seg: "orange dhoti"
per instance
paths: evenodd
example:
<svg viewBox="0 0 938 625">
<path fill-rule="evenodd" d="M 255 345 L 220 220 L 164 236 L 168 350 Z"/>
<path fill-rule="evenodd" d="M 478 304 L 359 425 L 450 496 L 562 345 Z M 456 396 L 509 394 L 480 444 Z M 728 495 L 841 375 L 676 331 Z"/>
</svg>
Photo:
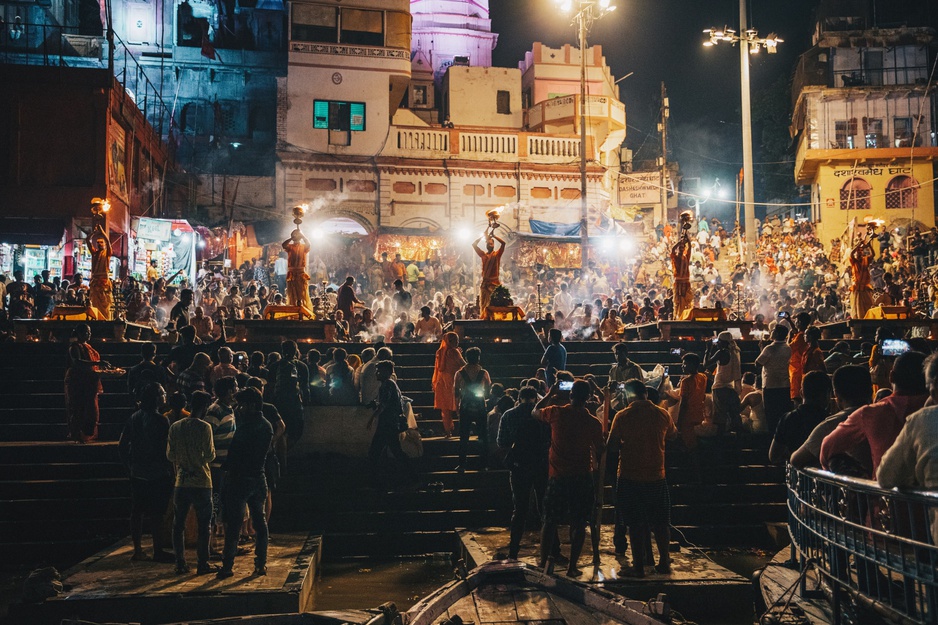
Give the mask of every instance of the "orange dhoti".
<svg viewBox="0 0 938 625">
<path fill-rule="evenodd" d="M 851 317 L 854 319 L 864 319 L 867 313 L 872 306 L 873 302 L 872 290 L 868 287 L 855 290 L 851 293 Z"/>
<path fill-rule="evenodd" d="M 500 286 L 500 282 L 487 282 L 483 281 L 480 287 L 480 318 L 485 318 L 486 309 L 489 307 L 492 294 L 497 287 Z"/>
<path fill-rule="evenodd" d="M 286 295 L 286 301 L 288 305 L 301 308 L 307 317 L 313 318 L 313 307 L 309 293 L 309 283 L 310 277 L 304 271 L 300 270 L 290 269 L 287 276 Z"/>
<path fill-rule="evenodd" d="M 104 320 L 112 320 L 113 298 L 112 283 L 108 277 L 104 276 L 93 277 L 90 279 L 89 292 L 89 297 L 91 306 L 96 309 L 100 316 Z"/>
<path fill-rule="evenodd" d="M 689 281 L 678 278 L 675 281 L 673 292 L 674 316 L 674 320 L 681 320 L 686 318 L 693 307 L 693 302 L 694 298 L 692 289 Z"/>
</svg>

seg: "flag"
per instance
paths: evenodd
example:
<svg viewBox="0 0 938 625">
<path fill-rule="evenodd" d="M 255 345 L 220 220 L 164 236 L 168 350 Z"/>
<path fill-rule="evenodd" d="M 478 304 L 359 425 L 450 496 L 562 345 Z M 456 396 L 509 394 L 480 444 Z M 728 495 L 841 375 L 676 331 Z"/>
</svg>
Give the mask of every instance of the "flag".
<svg viewBox="0 0 938 625">
<path fill-rule="evenodd" d="M 201 50 L 201 55 L 212 60 L 217 60 L 221 61 L 220 57 L 210 40 L 207 32 L 204 32 L 202 37 Z"/>
</svg>

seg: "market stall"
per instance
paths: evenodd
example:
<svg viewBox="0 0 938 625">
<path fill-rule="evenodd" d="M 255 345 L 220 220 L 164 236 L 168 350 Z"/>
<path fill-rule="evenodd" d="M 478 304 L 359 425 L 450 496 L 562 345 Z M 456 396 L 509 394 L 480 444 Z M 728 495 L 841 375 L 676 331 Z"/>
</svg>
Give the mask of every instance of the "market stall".
<svg viewBox="0 0 938 625">
<path fill-rule="evenodd" d="M 26 281 L 31 281 L 34 275 L 38 275 L 45 270 L 49 270 L 52 276 L 62 277 L 65 252 L 65 233 L 66 225 L 64 220 L 52 219 L 0 218 L 0 272 L 11 277 L 14 270 L 23 270 Z"/>
<path fill-rule="evenodd" d="M 134 236 L 133 257 L 131 261 L 131 273 L 138 279 L 145 279 L 148 265 L 155 260 L 159 274 L 176 285 L 184 279 L 195 276 L 196 264 L 197 234 L 187 221 L 150 218 L 134 218 L 132 225 Z"/>
</svg>

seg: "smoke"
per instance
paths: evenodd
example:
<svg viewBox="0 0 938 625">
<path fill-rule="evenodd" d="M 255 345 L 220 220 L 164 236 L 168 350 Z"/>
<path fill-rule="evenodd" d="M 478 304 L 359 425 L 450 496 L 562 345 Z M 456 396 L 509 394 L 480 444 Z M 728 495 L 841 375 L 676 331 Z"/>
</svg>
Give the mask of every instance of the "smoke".
<svg viewBox="0 0 938 625">
<path fill-rule="evenodd" d="M 329 192 L 314 199 L 307 202 L 308 208 L 307 214 L 312 215 L 325 208 L 331 205 L 341 204 L 349 198 L 348 193 L 344 192 Z"/>
</svg>

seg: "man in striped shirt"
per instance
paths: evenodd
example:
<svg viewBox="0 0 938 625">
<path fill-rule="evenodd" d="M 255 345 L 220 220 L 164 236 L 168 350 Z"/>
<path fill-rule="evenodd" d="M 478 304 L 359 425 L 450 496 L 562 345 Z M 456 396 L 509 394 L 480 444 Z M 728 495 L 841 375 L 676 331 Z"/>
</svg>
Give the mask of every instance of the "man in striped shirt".
<svg viewBox="0 0 938 625">
<path fill-rule="evenodd" d="M 223 377 L 216 382 L 214 388 L 216 400 L 206 411 L 205 420 L 212 428 L 212 435 L 215 452 L 215 457 L 211 464 L 213 515 L 216 527 L 219 531 L 223 531 L 222 515 L 220 494 L 223 486 L 223 472 L 222 467 L 227 457 L 228 451 L 235 433 L 236 427 L 234 414 L 235 396 L 239 389 L 235 377 Z"/>
</svg>

